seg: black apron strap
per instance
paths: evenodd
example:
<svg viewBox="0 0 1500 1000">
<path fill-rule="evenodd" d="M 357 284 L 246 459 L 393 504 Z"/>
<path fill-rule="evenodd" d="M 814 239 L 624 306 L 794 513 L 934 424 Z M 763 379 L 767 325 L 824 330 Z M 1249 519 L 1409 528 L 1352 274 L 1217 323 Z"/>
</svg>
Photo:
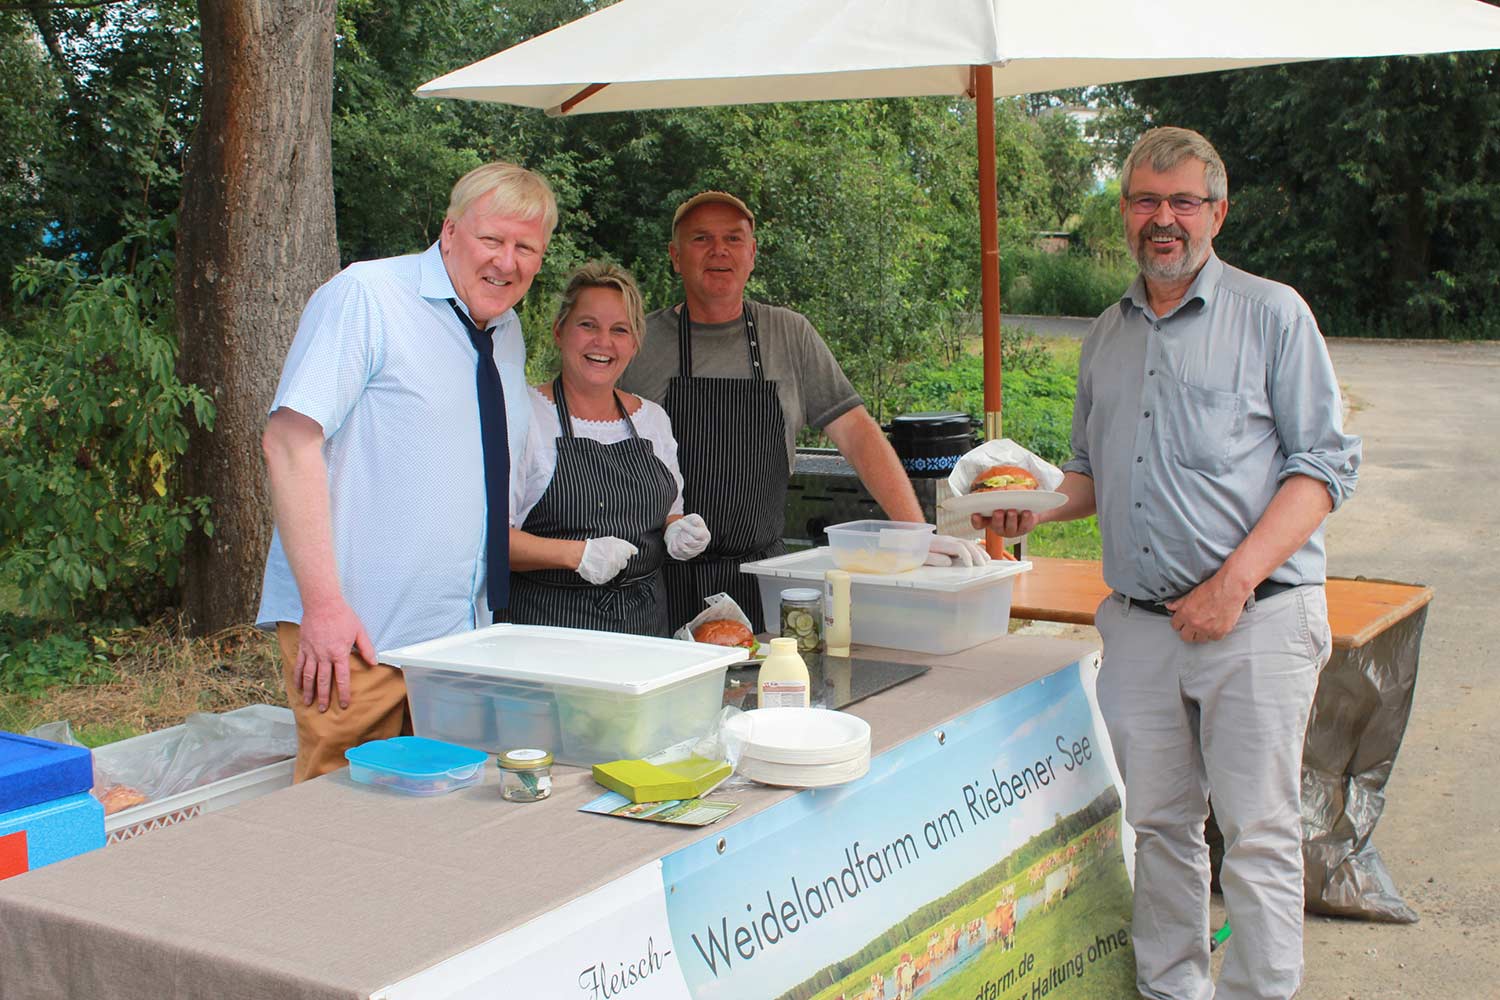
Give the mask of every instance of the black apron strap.
<svg viewBox="0 0 1500 1000">
<path fill-rule="evenodd" d="M 757 381 L 764 381 L 764 375 L 757 328 L 748 300 L 742 305 L 742 321 L 746 336 L 752 378 Z M 692 377 L 692 347 L 691 320 L 686 302 L 681 305 L 678 314 L 679 353 L 679 376 L 684 377 Z"/>
<path fill-rule="evenodd" d="M 553 381 L 554 403 L 563 437 L 570 439 L 574 437 L 570 412 L 567 406 L 562 379 L 559 374 Z M 625 406 L 618 390 L 613 390 L 613 396 L 617 411 L 625 423 L 632 439 L 639 440 L 639 433 Z"/>
<path fill-rule="evenodd" d="M 776 382 L 765 377 L 757 327 L 748 302 L 743 306 L 749 367 L 749 378 L 696 377 L 691 375 L 691 324 L 685 304 L 679 314 L 679 355 L 682 373 L 670 380 L 664 405 L 672 423 L 684 485 L 685 509 L 702 515 L 713 537 L 706 552 L 687 563 L 669 562 L 664 566 L 673 627 L 679 626 L 703 609 L 702 599 L 718 592 L 729 592 L 759 631 L 764 622 L 756 579 L 739 571 L 742 562 L 780 554 L 789 470 L 786 449 L 786 422 Z"/>
</svg>

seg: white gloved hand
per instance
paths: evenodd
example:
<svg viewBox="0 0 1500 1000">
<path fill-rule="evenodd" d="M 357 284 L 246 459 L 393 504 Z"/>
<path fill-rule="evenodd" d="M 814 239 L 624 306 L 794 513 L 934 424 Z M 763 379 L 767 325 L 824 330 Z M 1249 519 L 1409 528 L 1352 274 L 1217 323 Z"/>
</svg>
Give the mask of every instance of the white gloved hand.
<svg viewBox="0 0 1500 1000">
<path fill-rule="evenodd" d="M 606 584 L 622 571 L 630 558 L 639 552 L 635 545 L 613 536 L 606 536 L 586 540 L 583 554 L 576 571 L 588 582 L 598 585 Z"/>
<path fill-rule="evenodd" d="M 928 554 L 924 564 L 930 566 L 977 566 L 990 562 L 991 558 L 983 546 L 975 542 L 948 535 L 937 534 L 932 537 Z"/>
<path fill-rule="evenodd" d="M 700 515 L 694 513 L 683 516 L 666 527 L 664 538 L 667 551 L 672 558 L 681 561 L 690 559 L 702 553 L 706 548 L 711 538 L 711 533 Z"/>
</svg>

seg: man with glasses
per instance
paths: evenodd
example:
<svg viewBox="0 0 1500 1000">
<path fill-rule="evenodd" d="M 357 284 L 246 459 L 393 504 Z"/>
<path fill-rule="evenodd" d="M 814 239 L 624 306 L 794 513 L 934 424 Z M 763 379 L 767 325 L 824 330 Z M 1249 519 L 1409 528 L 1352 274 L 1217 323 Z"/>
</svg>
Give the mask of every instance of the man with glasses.
<svg viewBox="0 0 1500 1000">
<path fill-rule="evenodd" d="M 1330 654 L 1322 522 L 1355 490 L 1361 441 L 1343 432 L 1337 382 L 1317 323 L 1295 290 L 1222 263 L 1211 248 L 1228 212 L 1226 173 L 1220 156 L 1201 134 L 1180 128 L 1157 128 L 1142 135 L 1123 166 L 1121 208 L 1126 238 L 1141 273 L 1119 302 L 1096 320 L 1083 344 L 1063 507 L 1043 514 L 996 511 L 992 527 L 1013 538 L 1042 522 L 1099 515 L 1105 579 L 1114 591 L 1095 611 L 1105 650 L 1097 693 L 1126 789 L 1126 816 L 1136 834 L 1133 934 L 1142 996 L 1178 1000 L 1289 999 L 1301 984 L 1303 895 L 1299 794 L 1302 741 L 1319 671 Z M 1221 878 L 1232 934 L 1216 990 L 1209 965 L 1209 859 L 1203 831 L 1210 793 L 1226 849 Z"/>
</svg>

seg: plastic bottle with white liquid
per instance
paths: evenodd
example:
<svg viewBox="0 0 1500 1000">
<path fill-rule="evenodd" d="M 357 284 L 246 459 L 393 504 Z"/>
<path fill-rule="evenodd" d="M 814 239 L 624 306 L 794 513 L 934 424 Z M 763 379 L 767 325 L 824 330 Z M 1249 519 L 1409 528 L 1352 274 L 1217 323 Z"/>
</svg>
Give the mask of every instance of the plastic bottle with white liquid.
<svg viewBox="0 0 1500 1000">
<path fill-rule="evenodd" d="M 805 663 L 797 651 L 797 639 L 778 636 L 770 641 L 770 652 L 759 668 L 757 694 L 759 708 L 788 707 L 808 708 L 810 704 L 810 676 Z"/>
<path fill-rule="evenodd" d="M 825 597 L 824 601 L 825 617 L 824 646 L 829 655 L 839 657 L 849 657 L 851 640 L 851 586 L 850 575 L 846 570 L 830 569 L 825 572 Z"/>
</svg>

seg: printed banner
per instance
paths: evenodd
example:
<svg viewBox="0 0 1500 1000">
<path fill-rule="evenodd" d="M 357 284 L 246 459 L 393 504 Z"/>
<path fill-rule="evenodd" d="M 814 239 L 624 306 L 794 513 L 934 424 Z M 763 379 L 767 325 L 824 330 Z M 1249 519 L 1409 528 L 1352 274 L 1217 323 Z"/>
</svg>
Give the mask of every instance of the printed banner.
<svg viewBox="0 0 1500 1000">
<path fill-rule="evenodd" d="M 370 1000 L 596 1000 L 689 1000 L 667 925 L 659 863 L 655 862 L 405 980 L 375 992 Z"/>
<path fill-rule="evenodd" d="M 1084 665 L 1076 663 L 876 757 L 867 776 L 847 786 L 805 791 L 432 968 L 373 994 L 373 1000 L 490 1000 L 501 997 L 582 1000 L 1105 1000 L 1134 995 L 1134 960 L 1129 941 L 1130 887 L 1122 855 L 1120 798 L 1085 689 Z"/>
<path fill-rule="evenodd" d="M 692 997 L 794 1000 L 1020 1000 L 1121 997 L 1134 994 L 1134 961 L 1129 939 L 1131 891 L 1120 846 L 1120 801 L 1077 663 L 874 758 L 869 776 L 845 787 L 808 791 L 726 829 L 663 860 L 662 875 L 675 957 Z"/>
</svg>

